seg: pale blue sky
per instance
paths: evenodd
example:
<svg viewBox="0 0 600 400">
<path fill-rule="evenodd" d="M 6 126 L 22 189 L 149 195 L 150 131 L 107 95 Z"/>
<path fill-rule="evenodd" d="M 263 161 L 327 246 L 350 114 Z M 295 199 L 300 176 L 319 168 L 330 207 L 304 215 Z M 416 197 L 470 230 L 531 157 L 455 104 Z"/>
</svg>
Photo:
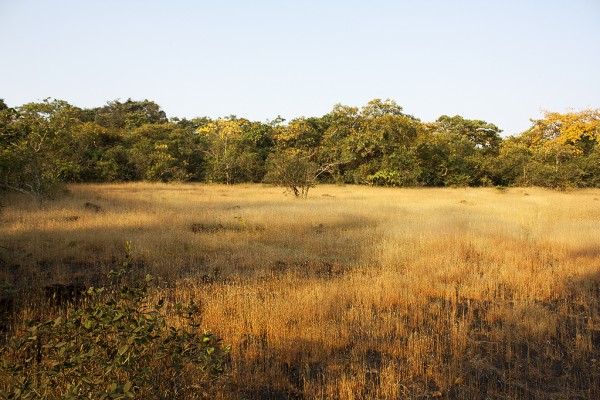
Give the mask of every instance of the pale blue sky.
<svg viewBox="0 0 600 400">
<path fill-rule="evenodd" d="M 116 99 L 150 99 L 160 104 L 170 117 L 223 116 L 234 114 L 262 122 L 276 117 L 323 116 L 337 103 L 360 107 L 373 98 L 395 99 L 406 112 L 428 122 L 444 114 L 485 120 L 501 127 L 505 135 L 518 133 L 530 127 L 530 118 L 540 118 L 540 110 L 564 111 L 600 107 L 600 0 L 514 0 L 314 1 L 256 0 L 252 1 L 0 0 L 0 95 L 11 107 L 52 96 L 82 107 L 95 107 Z"/>
</svg>

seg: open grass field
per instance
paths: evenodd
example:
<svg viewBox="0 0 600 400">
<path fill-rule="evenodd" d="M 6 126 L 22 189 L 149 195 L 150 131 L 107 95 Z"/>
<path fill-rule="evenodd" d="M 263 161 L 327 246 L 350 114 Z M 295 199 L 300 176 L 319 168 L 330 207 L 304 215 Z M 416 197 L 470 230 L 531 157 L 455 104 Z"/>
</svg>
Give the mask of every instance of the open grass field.
<svg viewBox="0 0 600 400">
<path fill-rule="evenodd" d="M 171 301 L 197 300 L 202 303 L 203 325 L 232 346 L 227 382 L 218 395 L 221 399 L 423 399 L 427 398 L 488 399 L 600 399 L 600 190 L 560 192 L 532 188 L 494 189 L 392 189 L 350 186 L 317 186 L 304 201 L 282 194 L 282 189 L 258 185 L 230 186 L 191 184 L 173 185 L 134 183 L 71 186 L 68 197 L 41 205 L 20 196 L 2 197 L 0 219 L 0 282 L 20 290 L 11 330 L 24 318 L 43 318 L 45 311 L 35 299 L 45 286 L 52 283 L 100 285 L 106 272 L 122 262 L 125 242 L 131 241 L 135 266 L 162 279 L 160 295 Z"/>
</svg>

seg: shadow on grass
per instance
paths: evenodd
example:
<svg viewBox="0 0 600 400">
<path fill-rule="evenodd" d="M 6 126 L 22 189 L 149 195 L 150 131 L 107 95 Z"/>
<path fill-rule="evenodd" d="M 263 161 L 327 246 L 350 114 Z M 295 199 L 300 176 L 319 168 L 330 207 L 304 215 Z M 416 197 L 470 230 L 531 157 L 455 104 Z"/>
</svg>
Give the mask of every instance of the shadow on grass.
<svg viewBox="0 0 600 400">
<path fill-rule="evenodd" d="M 423 373 L 415 372 L 413 364 L 383 349 L 389 348 L 390 338 L 381 336 L 375 330 L 368 336 L 357 336 L 345 347 L 325 348 L 322 342 L 299 340 L 277 346 L 273 344 L 265 333 L 254 335 L 247 334 L 237 346 L 232 368 L 231 398 L 266 400 L 329 398 L 350 379 L 354 399 L 396 398 L 389 396 L 391 385 L 407 399 L 431 399 L 440 397 L 450 399 L 514 398 L 523 399 L 587 399 L 600 398 L 600 271 L 592 274 L 564 282 L 564 297 L 545 302 L 518 301 L 505 289 L 497 301 L 484 301 L 466 298 L 449 299 L 429 298 L 424 306 L 443 311 L 441 315 L 451 316 L 443 331 L 436 336 L 438 342 L 431 352 L 432 361 L 423 367 Z M 468 322 L 467 345 L 458 355 L 444 352 L 450 345 L 448 337 L 453 323 L 452 319 Z M 535 333 L 535 321 L 523 321 L 535 312 L 552 318 L 551 330 L 544 334 Z M 434 323 L 423 321 L 413 331 L 431 332 Z M 408 337 L 395 337 L 393 346 L 407 346 Z M 500 317 L 492 317 L 499 309 L 504 310 Z M 447 375 L 453 379 L 435 379 Z M 408 315 L 403 322 L 410 323 Z M 439 374 L 430 374 L 435 369 Z M 387 341 L 386 345 L 376 345 Z"/>
</svg>

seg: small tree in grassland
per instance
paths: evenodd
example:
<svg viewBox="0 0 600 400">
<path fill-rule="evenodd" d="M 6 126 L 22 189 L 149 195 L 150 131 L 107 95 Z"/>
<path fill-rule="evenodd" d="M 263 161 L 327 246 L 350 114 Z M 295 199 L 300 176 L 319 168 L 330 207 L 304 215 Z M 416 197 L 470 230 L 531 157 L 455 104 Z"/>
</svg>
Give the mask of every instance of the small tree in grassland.
<svg viewBox="0 0 600 400">
<path fill-rule="evenodd" d="M 297 197 L 306 198 L 310 188 L 315 187 L 318 174 L 318 168 L 316 164 L 310 160 L 309 156 L 305 155 L 301 152 L 295 149 L 288 149 L 288 150 L 272 154 L 267 161 L 267 173 L 264 179 L 265 182 L 284 187 L 293 193 Z"/>
</svg>

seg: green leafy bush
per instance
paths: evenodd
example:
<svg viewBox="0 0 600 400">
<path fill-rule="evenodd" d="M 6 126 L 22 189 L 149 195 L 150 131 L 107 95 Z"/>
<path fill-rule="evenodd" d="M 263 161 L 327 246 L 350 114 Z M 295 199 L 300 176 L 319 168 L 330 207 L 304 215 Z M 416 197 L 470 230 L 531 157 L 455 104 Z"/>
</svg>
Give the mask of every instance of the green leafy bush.
<svg viewBox="0 0 600 400">
<path fill-rule="evenodd" d="M 89 288 L 82 304 L 69 306 L 58 318 L 39 323 L 27 322 L 24 330 L 14 336 L 4 348 L 1 360 L 0 395 L 6 399 L 122 399 L 126 398 L 167 399 L 199 398 L 214 386 L 224 371 L 224 364 L 229 349 L 210 333 L 201 329 L 199 309 L 193 303 L 186 306 L 179 304 L 173 310 L 177 317 L 177 326 L 167 326 L 164 300 L 152 302 L 153 278 L 149 275 L 133 284 L 127 282 L 128 264 L 127 260 L 122 270 L 111 273 L 117 282 L 113 287 Z"/>
</svg>

